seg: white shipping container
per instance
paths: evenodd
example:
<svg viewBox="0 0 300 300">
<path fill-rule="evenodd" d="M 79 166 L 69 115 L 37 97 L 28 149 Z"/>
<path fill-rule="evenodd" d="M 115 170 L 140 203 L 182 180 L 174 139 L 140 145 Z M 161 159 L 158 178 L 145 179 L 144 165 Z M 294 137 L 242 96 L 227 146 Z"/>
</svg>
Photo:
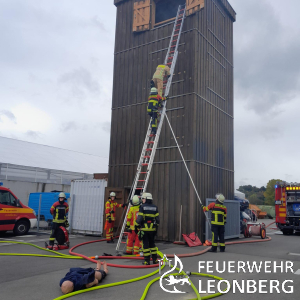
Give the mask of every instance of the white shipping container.
<svg viewBox="0 0 300 300">
<path fill-rule="evenodd" d="M 71 182 L 71 199 L 69 217 L 70 231 L 74 233 L 78 233 L 91 234 L 102 235 L 103 231 L 103 220 L 105 196 L 105 189 L 107 185 L 107 180 L 76 180 Z"/>
</svg>

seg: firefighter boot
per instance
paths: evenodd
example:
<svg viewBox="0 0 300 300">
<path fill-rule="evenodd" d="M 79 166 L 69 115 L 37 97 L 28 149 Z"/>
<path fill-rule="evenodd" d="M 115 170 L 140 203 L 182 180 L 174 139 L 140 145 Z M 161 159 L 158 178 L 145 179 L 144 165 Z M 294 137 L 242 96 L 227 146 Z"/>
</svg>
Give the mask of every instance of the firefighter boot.
<svg viewBox="0 0 300 300">
<path fill-rule="evenodd" d="M 157 254 L 153 254 L 152 257 L 153 264 L 158 264 L 159 263 L 157 259 Z"/>
<path fill-rule="evenodd" d="M 145 259 L 143 263 L 141 264 L 146 265 L 150 265 L 150 256 L 146 257 L 145 258 Z"/>
</svg>

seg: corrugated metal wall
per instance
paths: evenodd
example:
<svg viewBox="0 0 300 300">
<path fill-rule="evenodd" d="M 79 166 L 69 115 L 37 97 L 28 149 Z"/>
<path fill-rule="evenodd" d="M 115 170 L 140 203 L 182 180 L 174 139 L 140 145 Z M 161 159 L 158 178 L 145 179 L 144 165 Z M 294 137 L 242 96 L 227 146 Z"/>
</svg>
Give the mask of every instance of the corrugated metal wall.
<svg viewBox="0 0 300 300">
<path fill-rule="evenodd" d="M 234 198 L 233 120 L 233 21 L 219 0 L 206 0 L 204 9 L 186 18 L 180 43 L 178 60 L 168 103 L 168 115 L 199 192 L 202 199 L 211 198 L 218 192 L 222 192 L 229 200 Z M 146 113 L 147 100 L 149 92 L 149 83 L 157 65 L 164 61 L 173 27 L 173 22 L 136 35 L 132 32 L 133 0 L 118 3 L 117 12 L 112 119 L 108 186 L 119 188 L 130 187 L 133 181 L 145 136 L 149 118 Z M 185 169 L 166 121 L 163 126 L 149 185 L 147 190 L 153 193 L 154 201 L 158 205 L 162 215 L 162 225 L 159 229 L 158 238 L 171 241 L 179 238 L 179 216 L 180 206 L 183 205 L 182 233 L 197 232 L 202 239 L 205 231 L 203 215 L 191 186 Z"/>
<path fill-rule="evenodd" d="M 225 239 L 239 238 L 240 234 L 240 204 L 238 201 L 232 200 L 225 200 L 224 205 L 226 206 L 227 210 L 227 218 L 225 228 Z M 212 237 L 211 230 L 210 226 L 206 220 L 206 239 L 211 240 Z M 215 202 L 215 199 L 206 199 L 206 205 L 207 207 L 210 203 Z M 210 223 L 211 219 L 211 212 L 206 213 Z"/>
<path fill-rule="evenodd" d="M 103 221 L 104 201 L 105 189 L 107 185 L 107 180 L 88 180 L 84 181 L 77 180 L 79 181 L 73 181 L 71 185 L 71 198 L 69 220 L 70 226 L 70 230 L 73 232 L 89 234 L 103 234 Z"/>
</svg>

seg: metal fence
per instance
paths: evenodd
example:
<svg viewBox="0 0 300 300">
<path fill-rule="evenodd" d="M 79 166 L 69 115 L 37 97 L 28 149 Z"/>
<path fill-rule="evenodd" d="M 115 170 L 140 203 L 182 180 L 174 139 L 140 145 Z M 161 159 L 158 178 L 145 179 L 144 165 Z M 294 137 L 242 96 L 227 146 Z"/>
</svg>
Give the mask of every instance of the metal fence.
<svg viewBox="0 0 300 300">
<path fill-rule="evenodd" d="M 77 180 L 72 182 L 71 187 L 71 199 L 69 220 L 70 226 L 70 232 L 101 235 L 103 232 L 103 224 L 104 204 L 105 188 L 107 185 L 107 180 Z"/>
<path fill-rule="evenodd" d="M 239 238 L 240 234 L 240 204 L 238 201 L 232 200 L 225 200 L 224 205 L 226 206 L 227 210 L 227 221 L 225 227 L 225 239 Z M 209 221 L 209 225 L 207 221 L 206 222 L 206 239 L 210 241 L 212 237 L 210 225 L 211 217 L 211 212 L 208 212 L 207 214 Z M 207 207 L 210 203 L 215 202 L 215 199 L 206 199 L 206 205 Z"/>
<path fill-rule="evenodd" d="M 3 163 L 0 162 L 0 180 L 10 180 L 25 181 L 45 183 L 61 184 L 70 185 L 72 180 L 82 180 L 93 179 L 93 174 L 80 173 L 49 169 L 38 168 L 18 165 Z"/>
</svg>

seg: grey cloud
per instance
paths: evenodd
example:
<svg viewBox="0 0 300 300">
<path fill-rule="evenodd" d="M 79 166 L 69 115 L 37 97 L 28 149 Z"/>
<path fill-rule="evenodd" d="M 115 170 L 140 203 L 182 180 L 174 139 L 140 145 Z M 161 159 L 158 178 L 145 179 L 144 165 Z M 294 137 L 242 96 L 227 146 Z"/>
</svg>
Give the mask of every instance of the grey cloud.
<svg viewBox="0 0 300 300">
<path fill-rule="evenodd" d="M 25 134 L 27 135 L 25 136 L 35 139 L 39 139 L 41 135 L 41 133 L 37 131 L 28 130 Z"/>
<path fill-rule="evenodd" d="M 111 122 L 104 122 L 100 124 L 102 125 L 101 126 L 102 130 L 104 130 L 106 132 L 110 133 L 111 126 Z"/>
<path fill-rule="evenodd" d="M 65 132 L 73 130 L 75 130 L 79 129 L 79 125 L 77 123 L 73 122 L 66 122 L 62 124 L 61 123 L 60 131 Z"/>
<path fill-rule="evenodd" d="M 240 4 L 248 7 L 241 10 L 241 15 L 236 23 L 235 54 L 235 78 L 236 90 L 239 95 L 239 98 L 246 102 L 247 107 L 254 110 L 257 114 L 262 115 L 275 112 L 280 114 L 281 110 L 277 107 L 292 100 L 299 93 L 300 89 L 299 81 L 300 77 L 300 62 L 298 58 L 300 51 L 299 31 L 295 34 L 286 30 L 270 5 L 264 1 L 244 1 Z M 250 18 L 245 15 L 254 16 Z M 241 24 L 237 24 L 240 19 Z"/>
<path fill-rule="evenodd" d="M 104 24 L 103 24 L 98 16 L 94 16 L 91 21 L 91 24 L 99 28 L 100 30 L 105 31 L 106 31 Z"/>
<path fill-rule="evenodd" d="M 14 114 L 10 111 L 6 110 L 1 110 L 0 113 L 0 121 L 2 121 L 1 117 L 2 115 L 7 117 L 9 119 L 15 123 L 16 123 L 16 118 Z"/>
<path fill-rule="evenodd" d="M 93 78 L 90 72 L 86 69 L 82 67 L 69 72 L 68 72 L 64 74 L 58 79 L 58 83 L 61 85 L 65 85 L 70 89 L 73 96 L 77 98 L 85 98 L 87 93 L 91 93 L 95 95 L 99 94 L 101 88 L 97 80 Z"/>
</svg>

